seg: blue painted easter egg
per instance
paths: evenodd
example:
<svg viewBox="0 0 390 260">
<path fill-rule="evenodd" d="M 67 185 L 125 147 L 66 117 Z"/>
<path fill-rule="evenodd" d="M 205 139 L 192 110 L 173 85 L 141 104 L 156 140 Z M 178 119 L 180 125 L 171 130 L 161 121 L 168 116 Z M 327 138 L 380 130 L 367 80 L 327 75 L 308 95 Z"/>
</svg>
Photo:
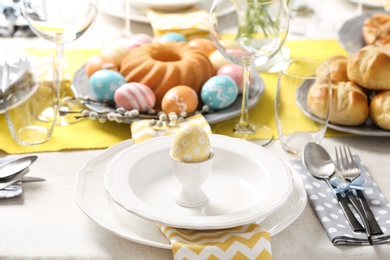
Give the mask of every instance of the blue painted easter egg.
<svg viewBox="0 0 390 260">
<path fill-rule="evenodd" d="M 93 73 L 89 79 L 89 83 L 91 87 L 93 92 L 96 96 L 98 100 L 105 100 L 114 101 L 114 94 L 117 89 L 122 85 L 126 83 L 125 78 L 119 73 L 115 71 L 109 70 L 99 70 Z"/>
<path fill-rule="evenodd" d="M 223 75 L 219 75 L 212 77 L 207 81 L 206 81 L 201 90 L 201 98 L 202 102 L 210 108 L 216 110 L 224 109 L 232 104 L 236 99 L 238 95 L 238 89 L 237 85 L 233 79 L 227 76 Z"/>
<path fill-rule="evenodd" d="M 187 40 L 183 35 L 178 33 L 173 33 L 167 33 L 161 36 L 158 41 L 162 43 L 170 41 L 177 42 L 186 42 Z"/>
</svg>

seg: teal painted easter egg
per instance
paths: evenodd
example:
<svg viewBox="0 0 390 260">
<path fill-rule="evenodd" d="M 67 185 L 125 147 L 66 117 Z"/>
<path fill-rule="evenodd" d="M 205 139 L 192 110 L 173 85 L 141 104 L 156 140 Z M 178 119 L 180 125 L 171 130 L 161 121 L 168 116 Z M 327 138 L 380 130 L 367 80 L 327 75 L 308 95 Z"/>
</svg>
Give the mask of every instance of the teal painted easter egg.
<svg viewBox="0 0 390 260">
<path fill-rule="evenodd" d="M 238 89 L 237 85 L 233 79 L 227 76 L 223 75 L 219 75 L 212 77 L 207 81 L 206 81 L 201 90 L 201 99 L 203 103 L 212 109 L 217 110 L 223 109 L 231 105 L 236 99 L 238 95 Z"/>
<path fill-rule="evenodd" d="M 91 87 L 93 92 L 96 96 L 98 100 L 114 101 L 114 94 L 117 89 L 122 85 L 126 83 L 125 78 L 119 73 L 115 71 L 109 70 L 99 70 L 92 74 L 89 79 L 89 83 Z"/>
<path fill-rule="evenodd" d="M 166 42 L 170 41 L 177 42 L 187 42 L 187 40 L 182 34 L 176 33 L 170 32 L 172 33 L 167 33 L 163 35 L 159 38 L 159 42 L 163 43 Z"/>
</svg>

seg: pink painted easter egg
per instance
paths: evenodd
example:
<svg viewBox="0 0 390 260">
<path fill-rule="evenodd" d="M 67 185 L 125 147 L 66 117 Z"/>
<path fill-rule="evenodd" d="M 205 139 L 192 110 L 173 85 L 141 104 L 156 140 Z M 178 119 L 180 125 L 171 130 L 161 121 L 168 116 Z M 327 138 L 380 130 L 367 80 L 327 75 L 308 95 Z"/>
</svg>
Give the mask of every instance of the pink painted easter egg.
<svg viewBox="0 0 390 260">
<path fill-rule="evenodd" d="M 153 38 L 151 36 L 144 34 L 135 34 L 128 42 L 127 40 L 126 47 L 128 51 L 129 51 L 134 48 L 138 47 L 146 43 L 150 43 L 153 42 Z"/>
<path fill-rule="evenodd" d="M 228 64 L 223 66 L 217 71 L 217 75 L 224 75 L 229 77 L 233 79 L 237 85 L 239 93 L 243 92 L 242 91 L 243 83 L 243 75 L 244 71 L 243 67 L 235 64 Z"/>
<path fill-rule="evenodd" d="M 147 86 L 140 83 L 132 82 L 124 84 L 117 89 L 114 94 L 114 100 L 117 106 L 122 107 L 128 110 L 136 109 L 142 112 L 145 112 L 150 109 L 154 107 L 156 102 L 156 98 L 154 92 Z"/>
</svg>

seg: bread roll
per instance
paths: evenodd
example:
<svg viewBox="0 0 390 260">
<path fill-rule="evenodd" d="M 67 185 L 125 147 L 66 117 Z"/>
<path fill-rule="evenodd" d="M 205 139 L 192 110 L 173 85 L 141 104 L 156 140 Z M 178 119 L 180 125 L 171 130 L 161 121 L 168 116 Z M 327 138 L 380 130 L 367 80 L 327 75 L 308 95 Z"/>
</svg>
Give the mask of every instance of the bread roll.
<svg viewBox="0 0 390 260">
<path fill-rule="evenodd" d="M 382 45 L 383 44 L 390 41 L 390 14 L 384 13 L 377 13 L 365 19 L 364 24 L 362 30 L 363 38 L 365 42 L 367 45 L 376 44 Z"/>
<path fill-rule="evenodd" d="M 369 111 L 367 97 L 360 87 L 353 82 L 349 81 L 350 82 L 341 82 L 332 85 L 332 97 L 329 123 L 340 125 L 353 126 L 363 124 L 368 117 Z M 327 87 L 322 83 L 314 83 L 308 91 L 307 101 L 308 107 L 311 112 L 318 117 L 324 119 L 325 117 L 324 109 L 328 95 Z"/>
<path fill-rule="evenodd" d="M 381 91 L 373 96 L 371 100 L 370 107 L 370 116 L 374 123 L 381 128 L 385 129 L 386 130 L 390 130 L 390 91 Z"/>
<path fill-rule="evenodd" d="M 369 45 L 362 48 L 351 55 L 348 60 L 347 69 L 347 74 L 350 81 L 353 81 L 359 85 L 365 88 L 373 90 L 390 90 L 390 46 L 387 45 L 383 46 L 379 46 Z"/>
<path fill-rule="evenodd" d="M 324 63 L 328 65 L 330 71 L 330 75 L 332 82 L 332 83 L 343 82 L 349 81 L 347 74 L 347 69 L 348 57 L 340 55 L 336 55 L 329 58 L 324 61 Z M 323 72 L 324 68 L 325 67 L 321 66 L 317 68 L 316 74 L 319 75 Z"/>
</svg>

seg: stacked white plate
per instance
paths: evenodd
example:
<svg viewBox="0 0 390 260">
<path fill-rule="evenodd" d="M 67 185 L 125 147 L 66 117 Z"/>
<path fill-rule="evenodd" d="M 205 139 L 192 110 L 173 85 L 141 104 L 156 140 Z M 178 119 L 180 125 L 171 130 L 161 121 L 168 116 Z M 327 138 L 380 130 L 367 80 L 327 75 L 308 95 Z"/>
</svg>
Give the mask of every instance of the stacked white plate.
<svg viewBox="0 0 390 260">
<path fill-rule="evenodd" d="M 180 186 L 171 172 L 168 152 L 173 141 L 173 136 L 155 138 L 135 145 L 130 140 L 120 143 L 108 149 L 85 165 L 78 174 L 76 188 L 76 201 L 84 213 L 103 227 L 120 236 L 139 243 L 162 248 L 170 248 L 169 242 L 155 224 L 160 223 L 175 227 L 197 229 L 221 229 L 255 222 L 259 223 L 275 235 L 294 221 L 302 212 L 306 204 L 306 195 L 301 178 L 296 173 L 292 174 L 288 167 L 276 156 L 264 148 L 246 141 L 219 135 L 211 135 L 210 138 L 215 155 L 212 174 L 203 187 L 210 200 L 205 206 L 195 208 L 184 208 L 175 203 L 174 197 Z"/>
<path fill-rule="evenodd" d="M 152 8 L 156 10 L 163 10 L 171 12 L 179 12 L 184 9 L 189 8 L 193 6 L 204 10 L 209 11 L 211 7 L 213 0 L 182 0 L 178 1 L 158 0 L 130 0 L 129 18 L 130 20 L 143 23 L 149 23 L 147 16 L 147 11 Z M 129 1 L 129 0 L 99 0 L 99 9 L 100 11 L 112 16 L 124 19 L 126 17 L 125 10 L 125 1 Z M 227 8 L 216 15 L 222 16 L 230 13 L 234 11 L 232 8 Z"/>
</svg>

